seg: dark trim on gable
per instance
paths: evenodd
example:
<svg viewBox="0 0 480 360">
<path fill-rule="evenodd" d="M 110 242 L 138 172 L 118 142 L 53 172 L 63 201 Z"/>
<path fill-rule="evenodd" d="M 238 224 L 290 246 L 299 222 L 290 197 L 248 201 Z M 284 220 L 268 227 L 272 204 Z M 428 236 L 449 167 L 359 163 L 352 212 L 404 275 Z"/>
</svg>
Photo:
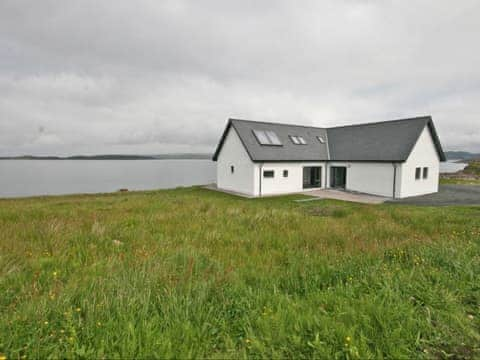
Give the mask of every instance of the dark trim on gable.
<svg viewBox="0 0 480 360">
<path fill-rule="evenodd" d="M 241 142 L 250 159 L 253 163 L 257 161 L 254 161 L 249 151 L 242 138 L 235 129 L 231 120 L 233 119 L 229 119 L 226 127 L 222 135 L 221 139 L 213 156 L 212 159 L 215 163 L 217 160 L 221 150 L 222 149 L 230 128 L 233 128 Z"/>
<path fill-rule="evenodd" d="M 432 118 L 430 116 L 430 118 L 427 125 L 428 125 L 431 134 L 437 151 L 441 162 L 443 162 L 447 161 L 447 159 L 443 149 L 437 132 L 434 125 Z"/>
<path fill-rule="evenodd" d="M 218 157 L 219 154 L 224 143 L 229 130 L 231 126 L 231 123 L 230 118 L 222 134 L 221 138 L 212 158 L 213 161 L 217 161 Z"/>
<path fill-rule="evenodd" d="M 425 126 L 428 126 L 435 147 L 441 163 L 446 161 L 446 157 L 442 147 L 437 133 L 431 116 L 427 116 L 425 117 L 426 121 L 425 125 L 422 129 L 418 135 L 416 140 L 412 145 L 408 153 L 407 159 L 409 158 L 413 150 L 417 144 L 420 137 L 422 133 L 425 128 Z"/>
</svg>

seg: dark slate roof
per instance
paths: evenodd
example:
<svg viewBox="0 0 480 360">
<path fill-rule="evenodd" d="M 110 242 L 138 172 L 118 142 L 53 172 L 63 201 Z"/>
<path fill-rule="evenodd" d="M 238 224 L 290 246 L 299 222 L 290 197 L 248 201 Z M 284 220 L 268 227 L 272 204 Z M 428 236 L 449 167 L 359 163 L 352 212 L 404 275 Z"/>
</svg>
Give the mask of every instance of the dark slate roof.
<svg viewBox="0 0 480 360">
<path fill-rule="evenodd" d="M 233 119 L 229 120 L 213 158 L 216 162 L 230 127 L 235 129 L 252 161 L 258 162 L 277 161 L 372 161 L 401 162 L 407 159 L 424 128 L 428 126 L 430 130 L 441 161 L 445 161 L 445 157 L 431 117 L 427 116 L 414 118 L 330 128 L 321 128 Z M 264 146 L 260 145 L 253 134 L 253 130 L 271 130 L 275 132 L 282 142 L 284 146 Z M 290 140 L 289 135 L 303 136 L 308 145 L 296 145 Z M 325 145 L 319 142 L 316 136 L 322 136 L 326 141 Z"/>
<path fill-rule="evenodd" d="M 432 121 L 430 116 L 414 118 L 346 126 L 330 128 L 328 130 L 329 146 L 331 159 L 339 161 L 406 161 L 426 125 L 430 130 L 441 161 L 445 161 L 445 156 Z"/>
<path fill-rule="evenodd" d="M 324 145 L 315 137 L 322 136 L 326 141 L 327 133 L 326 129 L 311 127 L 273 123 L 250 121 L 246 120 L 230 119 L 221 140 L 213 159 L 216 161 L 225 137 L 230 127 L 234 128 L 239 136 L 251 159 L 256 162 L 277 161 L 312 161 L 327 160 L 328 156 L 327 141 Z M 252 130 L 271 130 L 275 132 L 283 144 L 282 146 L 268 146 L 260 145 L 254 135 Z M 296 136 L 302 136 L 306 141 L 308 145 L 295 145 L 288 136 Z"/>
</svg>

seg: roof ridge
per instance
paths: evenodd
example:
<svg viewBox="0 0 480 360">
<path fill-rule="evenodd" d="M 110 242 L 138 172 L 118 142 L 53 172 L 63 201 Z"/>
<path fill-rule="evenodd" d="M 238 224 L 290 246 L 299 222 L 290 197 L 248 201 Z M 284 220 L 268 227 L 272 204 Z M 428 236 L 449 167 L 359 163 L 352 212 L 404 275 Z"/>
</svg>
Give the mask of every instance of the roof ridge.
<svg viewBox="0 0 480 360">
<path fill-rule="evenodd" d="M 343 125 L 326 128 L 329 129 L 334 129 L 350 127 L 354 127 L 372 125 L 397 122 L 410 121 L 423 119 L 426 120 L 432 120 L 432 119 L 431 115 L 427 115 L 423 116 L 419 116 L 410 118 L 406 118 L 390 120 L 372 122 L 362 123 L 357 124 Z"/>
<path fill-rule="evenodd" d="M 237 121 L 253 123 L 265 124 L 272 125 L 279 125 L 288 126 L 299 127 L 317 129 L 325 130 L 328 128 L 324 127 L 320 127 L 303 125 L 299 125 L 288 123 L 269 122 L 241 119 L 229 118 L 229 121 Z"/>
</svg>

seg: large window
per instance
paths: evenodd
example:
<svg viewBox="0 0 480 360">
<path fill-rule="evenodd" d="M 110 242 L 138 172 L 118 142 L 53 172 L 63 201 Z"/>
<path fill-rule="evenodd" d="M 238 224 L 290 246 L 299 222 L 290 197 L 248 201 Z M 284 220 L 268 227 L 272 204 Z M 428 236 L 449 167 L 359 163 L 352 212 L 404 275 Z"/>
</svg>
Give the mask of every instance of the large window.
<svg viewBox="0 0 480 360">
<path fill-rule="evenodd" d="M 420 180 L 421 179 L 421 175 L 422 169 L 421 167 L 417 167 L 416 170 L 415 174 L 415 178 L 416 180 Z"/>
<path fill-rule="evenodd" d="M 284 178 L 288 177 L 288 173 L 289 174 L 288 170 L 283 170 L 283 177 L 286 177 Z"/>
<path fill-rule="evenodd" d="M 282 143 L 275 132 L 268 130 L 253 130 L 253 132 L 256 138 L 260 145 L 281 146 L 282 146 Z"/>
<path fill-rule="evenodd" d="M 231 174 L 234 174 L 235 169 L 233 165 L 231 167 L 230 165 Z"/>
<path fill-rule="evenodd" d="M 429 168 L 428 167 L 424 167 L 423 170 L 423 179 L 428 179 Z"/>
<path fill-rule="evenodd" d="M 274 178 L 274 171 L 272 170 L 265 170 L 263 173 L 263 177 L 266 178 Z"/>
</svg>

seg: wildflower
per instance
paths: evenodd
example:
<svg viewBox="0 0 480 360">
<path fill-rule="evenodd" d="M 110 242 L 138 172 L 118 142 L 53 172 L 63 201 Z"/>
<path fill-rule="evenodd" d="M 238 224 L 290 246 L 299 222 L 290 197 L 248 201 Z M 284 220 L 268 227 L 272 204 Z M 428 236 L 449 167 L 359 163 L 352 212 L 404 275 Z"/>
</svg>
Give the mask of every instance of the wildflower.
<svg viewBox="0 0 480 360">
<path fill-rule="evenodd" d="M 44 325 L 48 325 L 49 323 L 50 322 L 46 321 L 45 320 Z"/>
<path fill-rule="evenodd" d="M 0 360 L 7 360 L 7 357 L 5 355 L 1 354 L 0 355 Z"/>
<path fill-rule="evenodd" d="M 69 337 L 69 341 L 72 342 L 73 342 L 74 338 L 73 337 Z"/>
<path fill-rule="evenodd" d="M 345 340 L 346 340 L 347 344 L 348 343 L 352 340 L 351 339 L 348 335 Z"/>
<path fill-rule="evenodd" d="M 251 341 L 248 339 L 245 340 L 246 343 L 250 343 Z"/>
<path fill-rule="evenodd" d="M 97 322 L 97 326 L 101 327 L 100 326 L 102 325 L 101 322 Z"/>
<path fill-rule="evenodd" d="M 468 319 L 473 320 L 474 318 L 474 316 L 470 314 L 466 317 L 468 317 Z"/>
<path fill-rule="evenodd" d="M 65 332 L 62 328 L 60 331 L 61 335 L 62 334 Z"/>
<path fill-rule="evenodd" d="M 75 309 L 76 312 L 80 312 L 81 310 L 82 309 L 78 307 Z"/>
</svg>

